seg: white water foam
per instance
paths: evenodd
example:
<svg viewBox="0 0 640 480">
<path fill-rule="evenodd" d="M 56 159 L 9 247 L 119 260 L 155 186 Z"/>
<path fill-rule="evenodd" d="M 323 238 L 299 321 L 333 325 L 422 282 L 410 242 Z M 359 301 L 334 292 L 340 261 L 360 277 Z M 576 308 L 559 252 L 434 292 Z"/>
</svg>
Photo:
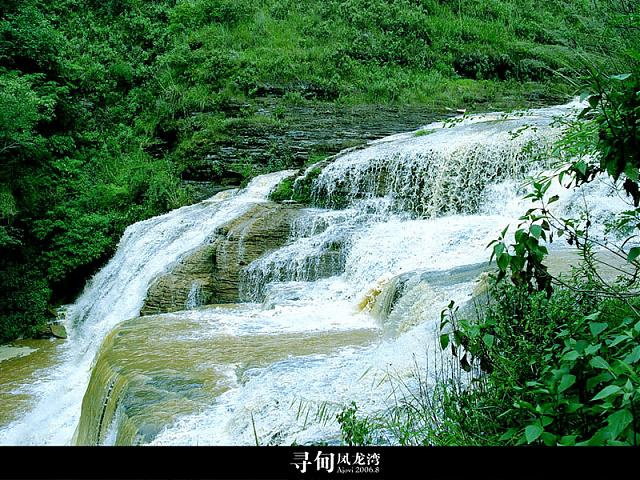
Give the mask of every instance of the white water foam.
<svg viewBox="0 0 640 480">
<path fill-rule="evenodd" d="M 292 175 L 295 171 L 285 171 L 256 177 L 244 190 L 223 192 L 196 205 L 184 207 L 130 226 L 126 230 L 113 257 L 106 266 L 95 275 L 87 285 L 83 293 L 67 312 L 66 325 L 70 337 L 62 347 L 62 364 L 37 374 L 40 379 L 36 384 L 25 386 L 24 390 L 38 398 L 35 407 L 19 419 L 0 430 L 0 445 L 64 445 L 70 443 L 79 419 L 82 400 L 90 375 L 95 355 L 105 337 L 118 323 L 138 315 L 150 284 L 186 253 L 206 242 L 218 226 L 240 215 L 256 203 L 265 202 L 268 194 L 282 179 Z"/>
</svg>

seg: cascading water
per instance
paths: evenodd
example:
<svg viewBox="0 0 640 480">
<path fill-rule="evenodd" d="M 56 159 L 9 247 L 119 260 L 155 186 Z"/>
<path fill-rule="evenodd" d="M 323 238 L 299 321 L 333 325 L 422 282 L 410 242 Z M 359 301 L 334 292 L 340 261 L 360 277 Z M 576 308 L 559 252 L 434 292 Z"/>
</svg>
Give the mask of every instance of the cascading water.
<svg viewBox="0 0 640 480">
<path fill-rule="evenodd" d="M 556 116 L 568 112 L 566 107 L 542 109 L 518 116 L 502 114 L 479 115 L 430 125 L 419 131 L 390 137 L 373 143 L 369 148 L 355 151 L 343 156 L 322 170 L 312 187 L 316 202 L 329 206 L 342 205 L 359 198 L 391 198 L 398 210 L 417 214 L 422 217 L 476 212 L 483 201 L 481 194 L 487 185 L 506 179 L 518 180 L 531 173 L 532 163 L 541 168 L 549 159 L 549 152 L 562 129 L 551 127 Z"/>
<path fill-rule="evenodd" d="M 380 211 L 385 203 L 385 199 L 378 199 L 374 202 L 361 201 L 356 207 L 342 210 L 305 209 L 300 217 L 293 224 L 289 244 L 262 257 L 243 270 L 240 291 L 241 298 L 250 301 L 262 301 L 266 290 L 272 282 L 295 281 L 307 282 L 336 275 L 344 271 L 347 254 L 355 230 L 372 224 L 386 217 Z M 368 202 L 374 207 L 373 212 L 367 207 Z"/>
<path fill-rule="evenodd" d="M 34 386 L 42 400 L 31 413 L 0 431 L 1 443 L 66 443 L 79 420 L 77 443 L 120 444 L 140 443 L 192 445 L 277 444 L 336 441 L 339 431 L 336 422 L 313 421 L 315 412 L 325 421 L 353 400 L 365 413 L 385 409 L 395 389 L 382 379 L 393 375 L 410 388 L 416 363 L 439 350 L 436 343 L 439 312 L 452 299 L 461 304 L 470 298 L 477 276 L 486 266 L 488 243 L 526 210 L 518 186 L 525 175 L 548 167 L 551 144 L 562 132 L 554 117 L 574 114 L 577 103 L 511 115 L 480 115 L 445 123 L 432 124 L 419 131 L 378 140 L 366 148 L 345 153 L 317 172 L 311 188 L 318 208 L 303 209 L 292 226 L 288 244 L 253 261 L 242 270 L 239 296 L 250 303 L 208 307 L 123 321 L 138 314 L 149 283 L 187 251 L 203 243 L 215 226 L 237 214 L 250 202 L 262 201 L 267 191 L 290 172 L 261 177 L 244 192 L 227 199 L 219 198 L 131 226 L 112 261 L 98 274 L 70 312 L 72 327 L 66 360 L 39 386 Z M 599 214 L 627 207 L 620 199 L 611 197 L 608 186 L 601 182 L 576 193 L 555 187 L 562 199 L 555 204 L 560 211 L 570 212 L 577 196 L 601 206 Z M 117 323 L 100 351 L 86 395 L 81 397 L 99 344 Z M 67 397 L 65 379 L 73 373 L 81 379 L 72 383 Z"/>
<path fill-rule="evenodd" d="M 202 289 L 202 284 L 198 281 L 192 282 L 184 307 L 186 311 L 187 310 L 193 309 L 205 304 L 205 301 Z"/>
<path fill-rule="evenodd" d="M 222 192 L 206 201 L 137 223 L 127 228 L 112 259 L 87 285 L 84 292 L 66 313 L 66 325 L 70 339 L 62 348 L 60 366 L 40 373 L 41 381 L 24 388 L 38 399 L 36 405 L 18 420 L 0 430 L 0 444 L 66 444 L 70 442 L 79 419 L 81 402 L 86 389 L 96 353 L 105 337 L 118 323 L 138 315 L 151 282 L 173 264 L 184 254 L 207 241 L 219 225 L 241 214 L 256 203 L 266 201 L 266 196 L 277 183 L 295 172 L 284 171 L 255 178 L 244 190 Z"/>
</svg>

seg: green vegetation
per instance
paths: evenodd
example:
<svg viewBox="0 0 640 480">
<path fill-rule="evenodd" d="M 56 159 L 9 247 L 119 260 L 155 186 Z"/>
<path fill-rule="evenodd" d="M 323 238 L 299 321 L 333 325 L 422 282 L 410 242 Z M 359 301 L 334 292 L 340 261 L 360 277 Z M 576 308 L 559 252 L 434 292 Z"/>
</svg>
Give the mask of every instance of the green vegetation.
<svg viewBox="0 0 640 480">
<path fill-rule="evenodd" d="M 357 437 L 365 441 L 385 431 L 394 431 L 396 441 L 408 444 L 449 445 L 638 445 L 640 441 L 640 249 L 638 242 L 640 207 L 639 181 L 640 165 L 640 65 L 637 50 L 632 50 L 628 73 L 608 75 L 593 69 L 585 96 L 589 103 L 558 146 L 561 162 L 553 173 L 531 181 L 530 198 L 534 206 L 522 217 L 511 244 L 506 244 L 506 230 L 492 244 L 498 270 L 490 282 L 489 301 L 476 315 L 463 315 L 452 302 L 442 313 L 440 343 L 444 353 L 453 353 L 454 368 L 437 378 L 433 388 L 421 380 L 421 391 L 409 390 L 408 398 L 377 419 L 356 419 L 353 406 L 339 418 L 345 440 Z M 559 197 L 546 195 L 552 182 L 558 180 L 567 188 L 588 183 L 603 175 L 611 177 L 629 200 L 630 208 L 609 224 L 622 238 L 619 243 L 604 243 L 591 233 L 594 226 L 588 211 L 579 218 L 556 218 L 550 207 Z M 545 245 L 561 237 L 576 248 L 581 258 L 569 278 L 552 276 L 545 264 L 548 252 Z M 617 278 L 609 281 L 600 273 L 604 265 L 617 270 Z"/>
<path fill-rule="evenodd" d="M 369 420 L 365 418 L 357 418 L 357 412 L 358 408 L 355 402 L 352 402 L 350 407 L 337 414 L 337 419 L 341 427 L 343 434 L 343 442 L 349 446 L 360 445 L 367 445 L 372 443 L 371 433 L 372 429 L 369 424 Z"/>
<path fill-rule="evenodd" d="M 291 177 L 284 180 L 273 190 L 269 196 L 270 200 L 279 202 L 286 201 L 292 201 L 306 205 L 312 204 L 312 186 L 314 179 L 320 175 L 321 171 L 321 167 L 314 167 L 298 177 Z"/>
<path fill-rule="evenodd" d="M 278 184 L 276 188 L 269 194 L 269 199 L 273 201 L 280 202 L 292 200 L 294 195 L 293 186 L 295 179 L 293 178 L 287 178 Z"/>
<path fill-rule="evenodd" d="M 424 129 L 417 131 L 415 134 L 416 137 L 426 136 L 431 134 L 435 132 L 435 130 L 431 129 Z"/>
<path fill-rule="evenodd" d="M 299 105 L 406 103 L 422 104 L 427 108 L 495 109 L 561 101 L 573 92 L 570 80 L 587 63 L 605 68 L 605 58 L 617 62 L 634 37 L 630 2 L 478 0 L 448 1 L 345 1 L 116 0 L 82 2 L 78 0 L 0 0 L 0 343 L 30 333 L 51 315 L 51 307 L 74 299 L 88 277 L 108 259 L 127 225 L 193 201 L 192 192 L 183 180 L 194 179 L 236 185 L 256 174 L 289 166 L 294 161 L 276 145 L 261 165 L 249 160 L 207 163 L 203 160 L 215 148 L 233 145 L 239 131 L 252 134 L 288 128 L 282 119 L 284 109 Z M 265 113 L 260 98 L 273 98 L 277 107 Z"/>
</svg>

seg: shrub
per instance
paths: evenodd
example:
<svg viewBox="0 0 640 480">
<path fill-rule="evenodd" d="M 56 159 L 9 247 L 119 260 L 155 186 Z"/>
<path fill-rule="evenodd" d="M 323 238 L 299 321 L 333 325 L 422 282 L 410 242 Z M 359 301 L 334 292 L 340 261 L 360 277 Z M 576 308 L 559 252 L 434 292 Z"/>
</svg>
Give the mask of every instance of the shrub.
<svg viewBox="0 0 640 480">
<path fill-rule="evenodd" d="M 460 397 L 480 401 L 489 409 L 484 412 L 468 412 L 472 416 L 481 416 L 486 431 L 494 433 L 489 443 L 543 443 L 547 445 L 637 445 L 638 419 L 637 403 L 640 399 L 640 380 L 636 363 L 640 360 L 640 317 L 636 310 L 639 300 L 629 303 L 615 299 L 601 299 L 587 293 L 593 286 L 575 279 L 572 288 L 557 290 L 548 298 L 544 293 L 530 294 L 523 288 L 502 284 L 495 285 L 492 294 L 495 301 L 480 318 L 475 320 L 457 319 L 454 310 L 449 310 L 443 323 L 453 325 L 452 333 L 443 333 L 442 344 L 447 347 L 451 336 L 451 348 L 458 356 L 463 368 L 470 369 L 472 363 L 477 362 L 485 373 L 480 379 L 482 388 L 471 387 Z"/>
<path fill-rule="evenodd" d="M 352 402 L 350 406 L 341 411 L 336 417 L 341 429 L 342 437 L 343 442 L 350 446 L 363 446 L 370 445 L 372 440 L 371 432 L 372 428 L 370 422 L 367 418 L 358 418 L 357 413 L 358 408 L 355 402 Z"/>
</svg>

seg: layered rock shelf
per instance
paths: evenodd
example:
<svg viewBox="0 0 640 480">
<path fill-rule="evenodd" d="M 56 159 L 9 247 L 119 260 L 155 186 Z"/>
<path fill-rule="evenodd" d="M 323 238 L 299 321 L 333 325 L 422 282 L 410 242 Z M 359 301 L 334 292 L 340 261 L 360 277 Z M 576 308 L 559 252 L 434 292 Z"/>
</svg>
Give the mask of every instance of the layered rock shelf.
<svg viewBox="0 0 640 480">
<path fill-rule="evenodd" d="M 299 208 L 295 205 L 284 205 L 272 203 L 266 203 L 255 205 L 244 214 L 218 228 L 210 243 L 200 246 L 185 256 L 166 273 L 155 280 L 150 287 L 140 315 L 156 314 L 181 310 L 186 308 L 190 292 L 195 284 L 200 290 L 201 304 L 233 303 L 239 299 L 240 272 L 247 265 L 264 254 L 285 244 L 289 236 L 292 222 L 299 214 Z"/>
</svg>

